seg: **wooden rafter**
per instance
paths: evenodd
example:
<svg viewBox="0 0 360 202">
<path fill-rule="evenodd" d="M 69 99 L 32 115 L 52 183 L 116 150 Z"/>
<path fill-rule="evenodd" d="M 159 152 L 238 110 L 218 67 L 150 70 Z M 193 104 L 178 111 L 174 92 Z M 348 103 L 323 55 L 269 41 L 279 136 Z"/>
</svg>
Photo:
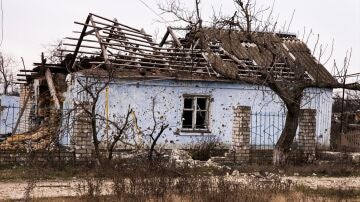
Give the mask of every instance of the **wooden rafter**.
<svg viewBox="0 0 360 202">
<path fill-rule="evenodd" d="M 75 63 L 76 57 L 80 48 L 82 41 L 85 36 L 86 32 L 88 26 L 87 26 L 90 20 L 91 16 L 91 14 L 89 14 L 85 22 L 85 24 L 80 35 L 77 45 L 74 51 L 73 57 L 74 57 L 70 63 L 71 69 L 72 70 L 76 69 L 75 68 Z"/>
<path fill-rule="evenodd" d="M 98 39 L 101 49 L 103 57 L 104 57 L 104 62 L 107 67 L 109 64 L 109 60 L 107 59 L 109 59 L 107 51 L 107 47 L 104 44 L 99 32 L 98 28 L 96 28 L 96 25 L 94 21 L 93 22 L 93 18 L 94 17 L 90 16 L 90 24 L 91 22 L 92 26 L 94 26 L 96 38 Z"/>
</svg>

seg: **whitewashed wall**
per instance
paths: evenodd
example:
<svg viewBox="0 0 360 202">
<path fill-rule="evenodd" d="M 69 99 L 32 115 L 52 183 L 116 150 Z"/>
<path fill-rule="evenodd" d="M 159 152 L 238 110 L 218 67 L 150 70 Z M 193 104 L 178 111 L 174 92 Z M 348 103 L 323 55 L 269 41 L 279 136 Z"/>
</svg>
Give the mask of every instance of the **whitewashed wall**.
<svg viewBox="0 0 360 202">
<path fill-rule="evenodd" d="M 333 102 L 332 95 L 332 89 L 326 89 L 313 88 L 309 89 L 305 89 L 304 98 L 302 101 L 302 108 L 308 108 L 317 110 L 316 121 L 316 140 L 318 144 L 327 147 L 331 146 L 330 145 L 331 120 L 332 112 L 332 106 Z"/>
<path fill-rule="evenodd" d="M 185 133 L 181 132 L 183 101 L 183 94 L 208 95 L 211 97 L 210 110 L 210 116 L 209 118 L 211 135 L 219 136 L 224 143 L 231 144 L 232 138 L 233 108 L 237 106 L 250 106 L 253 113 L 257 112 L 276 113 L 285 113 L 285 109 L 278 96 L 266 87 L 246 84 L 218 82 L 206 82 L 163 80 L 141 81 L 130 81 L 122 80 L 109 85 L 109 107 L 110 117 L 122 115 L 124 116 L 129 106 L 134 109 L 141 129 L 146 131 L 152 128 L 153 124 L 151 109 L 153 99 L 155 99 L 155 114 L 157 119 L 169 124 L 169 128 L 165 131 L 161 141 L 170 145 L 177 146 L 193 142 L 202 134 L 198 133 Z M 308 89 L 303 107 L 316 109 L 318 110 L 317 121 L 318 128 L 317 137 L 320 143 L 328 145 L 330 137 L 331 108 L 332 102 L 331 97 L 332 91 L 328 90 Z M 71 108 L 74 101 L 82 96 L 77 92 L 80 88 L 76 81 L 72 81 L 64 103 L 64 108 Z M 105 91 L 104 91 L 98 104 L 98 109 L 99 113 L 105 114 Z"/>
</svg>

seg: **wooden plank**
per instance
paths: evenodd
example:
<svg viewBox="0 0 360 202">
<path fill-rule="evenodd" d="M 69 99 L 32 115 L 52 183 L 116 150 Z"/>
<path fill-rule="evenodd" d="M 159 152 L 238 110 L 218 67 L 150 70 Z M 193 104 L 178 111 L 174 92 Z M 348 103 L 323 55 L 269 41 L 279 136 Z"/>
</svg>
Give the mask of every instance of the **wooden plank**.
<svg viewBox="0 0 360 202">
<path fill-rule="evenodd" d="M 114 33 L 113 35 L 115 36 L 124 37 L 128 39 L 131 39 L 135 41 L 146 43 L 153 45 L 158 45 L 158 44 L 151 42 L 146 41 L 148 40 L 133 37 L 129 36 L 125 36 L 127 35 L 123 36 L 123 35 Z M 109 34 L 109 32 L 107 31 L 102 31 L 106 34 Z"/>
<path fill-rule="evenodd" d="M 74 55 L 73 53 L 74 58 L 72 60 L 70 64 L 71 70 L 74 70 L 75 68 L 75 60 L 77 55 L 80 48 L 80 46 L 84 37 L 85 37 L 85 35 L 87 28 L 87 24 L 89 23 L 91 15 L 88 15 L 87 20 L 86 18 L 85 24 L 83 28 L 80 36 L 76 47 L 74 51 Z"/>
<path fill-rule="evenodd" d="M 114 21 L 98 15 L 91 13 L 89 14 L 91 15 L 104 20 L 109 22 L 114 23 Z M 122 24 L 118 23 L 118 25 L 119 25 L 132 30 L 136 32 L 139 32 L 140 34 L 140 30 L 139 30 L 135 28 L 133 28 L 129 26 Z"/>
<path fill-rule="evenodd" d="M 122 51 L 131 53 L 135 54 L 138 53 L 130 50 L 128 49 L 137 49 L 145 51 L 147 51 L 154 54 L 153 56 L 156 57 L 166 57 L 166 55 L 177 55 L 182 54 L 187 55 L 191 54 L 191 52 L 196 53 L 201 53 L 201 50 L 199 49 L 186 49 L 180 50 L 182 49 L 174 49 L 178 51 L 179 52 L 167 52 L 169 51 L 164 52 L 165 50 L 163 52 L 162 48 L 159 48 L 160 51 L 154 51 L 149 49 L 145 49 L 131 46 L 127 46 L 120 43 L 110 43 L 104 42 L 102 43 L 109 46 L 106 47 L 111 48 L 116 50 L 120 50 Z M 88 48 L 97 49 L 101 49 L 98 47 L 94 46 L 82 45 L 83 48 Z M 76 44 L 66 43 L 64 43 L 64 45 L 71 46 L 76 46 Z M 114 48 L 114 46 L 117 47 L 124 47 L 125 49 Z M 149 54 L 139 53 L 139 55 L 151 55 Z M 93 41 L 91 42 L 98 43 L 97 41 Z"/>
<path fill-rule="evenodd" d="M 159 47 L 162 47 L 165 43 L 170 33 L 168 30 L 167 30 L 162 40 L 159 45 Z"/>
<path fill-rule="evenodd" d="M 21 69 L 18 71 L 23 72 L 35 72 L 37 71 L 31 70 Z"/>
<path fill-rule="evenodd" d="M 93 25 L 87 25 L 90 27 L 94 28 L 94 29 L 87 32 L 87 35 L 92 33 L 95 32 L 95 28 L 99 30 L 106 30 L 110 31 L 111 29 L 109 28 L 116 28 L 116 26 L 112 25 L 107 25 L 104 27 L 97 26 Z M 144 36 L 141 32 L 139 33 L 135 33 L 130 30 L 121 27 L 121 29 L 124 29 L 124 31 L 128 31 L 123 33 L 130 36 L 132 36 L 144 39 L 149 38 L 149 36 Z M 84 26 L 86 24 L 79 22 L 75 21 L 74 24 L 80 25 Z M 102 24 L 101 22 L 95 21 L 93 22 L 96 24 Z"/>
<path fill-rule="evenodd" d="M 108 54 L 106 48 L 106 46 L 104 45 L 101 37 L 98 30 L 97 30 L 95 22 L 93 20 L 92 16 L 90 16 L 90 21 L 92 25 L 96 30 L 95 29 L 95 34 L 99 42 L 102 52 L 101 54 L 103 55 L 104 59 L 106 65 L 108 65 L 109 61 L 108 63 Z"/>
<path fill-rule="evenodd" d="M 114 23 L 113 25 L 109 25 L 95 20 L 93 21 L 97 24 L 98 24 L 106 26 L 107 25 L 113 28 L 120 28 L 124 34 L 130 35 L 132 36 L 139 37 L 145 39 L 152 38 L 152 36 L 142 32 L 142 30 L 139 31 L 141 32 L 134 32 L 123 27 L 117 25 L 119 24 L 117 20 L 115 19 L 114 18 Z"/>
<path fill-rule="evenodd" d="M 174 60 L 175 58 L 171 56 L 157 55 L 145 54 L 131 51 L 112 47 L 108 47 L 108 48 L 112 48 L 116 50 L 132 53 L 132 55 L 118 55 L 118 58 L 115 54 L 114 56 L 116 59 L 117 60 L 121 60 L 127 62 L 137 62 L 139 61 L 129 60 L 125 60 L 120 58 L 122 57 L 126 57 L 141 60 L 147 60 L 158 61 L 162 63 L 166 63 L 170 62 L 173 63 L 177 63 L 184 64 L 182 63 L 200 64 L 204 64 L 204 63 L 197 61 L 191 61 L 191 59 L 196 59 L 194 58 L 189 58 L 183 57 L 184 60 Z M 89 48 L 99 49 L 98 47 L 86 46 L 84 47 Z M 65 45 L 75 46 L 75 44 L 67 44 Z M 144 57 L 133 56 L 135 55 L 139 55 L 144 56 Z M 196 58 L 199 60 L 203 59 L 205 62 L 205 59 L 201 58 Z M 171 58 L 167 60 L 163 58 Z"/>
<path fill-rule="evenodd" d="M 39 63 L 32 63 L 36 66 L 54 66 L 65 67 L 61 64 L 57 64 L 51 63 L 53 64 L 49 63 L 45 64 Z"/>
<path fill-rule="evenodd" d="M 131 41 L 127 41 L 114 38 L 111 38 L 111 40 L 124 43 L 126 42 L 133 45 L 142 46 L 151 48 L 154 46 L 145 44 L 133 42 Z M 170 50 L 177 51 L 192 51 L 192 49 L 184 48 L 183 49 L 177 48 L 169 48 L 161 47 L 160 46 L 161 50 L 172 51 Z M 84 39 L 82 40 L 84 41 L 93 42 L 97 42 L 96 40 Z M 76 38 L 70 37 L 66 37 L 66 39 L 75 40 L 79 40 Z M 109 37 L 102 35 L 100 36 L 104 39 L 106 39 Z M 201 49 L 194 49 L 194 51 L 198 51 L 197 50 L 201 51 Z M 80 34 L 78 33 L 82 33 L 78 31 L 74 31 L 74 32 Z M 91 35 L 95 36 L 94 34 Z"/>
<path fill-rule="evenodd" d="M 31 76 L 29 74 L 18 74 L 16 75 L 22 77 Z"/>
<path fill-rule="evenodd" d="M 82 51 L 78 51 L 78 53 L 85 54 L 95 55 L 102 56 L 99 52 L 94 52 Z M 71 50 L 63 49 L 58 49 L 64 52 L 68 52 L 72 53 L 75 51 Z M 78 58 L 77 56 L 75 59 Z"/>
<path fill-rule="evenodd" d="M 113 40 L 111 41 L 121 42 L 117 44 L 123 43 L 127 43 L 132 45 L 145 47 L 153 48 L 153 46 L 144 44 L 137 43 L 124 40 L 119 39 L 106 36 L 101 35 L 101 37 L 107 41 Z M 98 41 L 97 40 L 85 39 L 82 41 L 90 42 L 94 42 L 98 43 Z M 76 41 L 79 39 L 75 38 L 67 37 L 65 38 L 71 40 L 76 40 Z M 115 43 L 105 42 L 103 43 L 108 44 L 113 44 Z M 128 46 L 131 47 L 133 46 Z M 122 46 L 124 46 L 123 44 Z M 150 50 L 149 48 L 148 50 Z"/>
<path fill-rule="evenodd" d="M 95 32 L 95 29 L 93 29 L 88 31 L 84 34 L 87 35 L 85 36 L 90 35 Z M 108 28 L 109 27 L 104 27 L 102 28 L 98 29 L 101 30 Z M 75 24 L 76 24 L 76 23 L 75 22 Z"/>
<path fill-rule="evenodd" d="M 48 67 L 45 71 L 45 76 L 49 90 L 54 102 L 56 110 L 60 110 L 60 103 L 57 97 L 55 88 L 52 77 L 51 72 L 49 68 Z"/>
<path fill-rule="evenodd" d="M 172 37 L 176 44 L 179 48 L 183 48 L 182 44 L 181 43 L 177 37 L 176 35 L 171 28 L 172 27 L 167 27 L 167 29 Z"/>
<path fill-rule="evenodd" d="M 111 65 L 113 65 L 127 67 L 131 67 L 149 69 L 166 69 L 170 71 L 170 68 L 177 68 L 172 70 L 175 71 L 177 71 L 181 69 L 190 69 L 189 72 L 192 69 L 201 69 L 206 71 L 206 67 L 199 67 L 186 65 L 182 65 L 170 64 L 164 65 L 154 64 L 154 67 L 145 66 L 137 65 L 132 65 L 128 63 L 116 63 L 118 62 L 122 62 L 119 60 L 113 60 L 111 63 Z M 91 62 L 89 63 L 91 64 L 104 64 L 104 62 L 100 62 L 95 61 Z M 159 66 L 163 66 L 165 68 L 163 68 Z M 191 71 L 193 72 L 195 72 L 196 71 Z M 132 61 L 132 62 L 136 63 L 133 61 Z M 151 65 L 153 64 L 148 64 Z"/>
</svg>

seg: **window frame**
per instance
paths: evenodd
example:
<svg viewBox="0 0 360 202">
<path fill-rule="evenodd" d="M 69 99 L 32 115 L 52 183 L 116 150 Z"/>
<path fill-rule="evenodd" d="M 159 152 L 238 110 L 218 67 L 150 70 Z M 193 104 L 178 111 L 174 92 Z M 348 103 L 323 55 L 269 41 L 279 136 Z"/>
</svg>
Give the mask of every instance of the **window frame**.
<svg viewBox="0 0 360 202">
<path fill-rule="evenodd" d="M 181 121 L 181 132 L 190 133 L 210 133 L 210 110 L 211 96 L 209 95 L 204 95 L 188 94 L 184 94 L 183 97 L 183 103 Z M 185 111 L 192 111 L 192 124 L 191 128 L 184 128 L 183 123 L 183 116 Z M 197 114 L 199 112 L 205 112 L 205 116 L 204 123 L 205 128 L 196 128 Z M 198 98 L 205 98 L 205 109 L 199 109 L 197 108 L 197 104 Z M 192 100 L 192 104 L 191 108 L 185 108 L 185 99 L 190 99 Z"/>
</svg>

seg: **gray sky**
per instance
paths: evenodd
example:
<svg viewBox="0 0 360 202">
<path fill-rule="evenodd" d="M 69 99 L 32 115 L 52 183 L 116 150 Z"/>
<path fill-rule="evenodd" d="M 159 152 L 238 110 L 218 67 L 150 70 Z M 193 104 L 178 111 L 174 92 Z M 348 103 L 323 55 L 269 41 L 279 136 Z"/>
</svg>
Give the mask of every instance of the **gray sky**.
<svg viewBox="0 0 360 202">
<path fill-rule="evenodd" d="M 160 39 L 164 33 L 164 29 L 166 25 L 158 22 L 159 18 L 148 8 L 138 0 L 127 1 L 123 0 L 28 0 L 3 0 L 4 20 L 4 29 L 3 43 L 1 47 L 1 51 L 8 55 L 14 56 L 19 62 L 21 56 L 24 57 L 27 68 L 30 68 L 33 62 L 39 62 L 41 53 L 49 44 L 53 44 L 64 37 L 73 35 L 72 31 L 81 29 L 80 25 L 74 25 L 74 21 L 84 22 L 88 13 L 92 12 L 108 18 L 117 18 L 119 22 L 137 28 L 144 28 L 147 33 L 153 34 L 158 30 Z M 274 11 L 275 16 L 279 14 L 279 21 L 281 25 L 287 20 L 288 23 L 295 8 L 295 15 L 289 31 L 298 34 L 298 38 L 302 38 L 304 26 L 308 34 L 311 28 L 314 34 L 309 38 L 310 49 L 316 40 L 316 35 L 320 33 L 320 43 L 330 45 L 333 38 L 335 41 L 333 57 L 341 67 L 347 50 L 352 49 L 352 56 L 350 67 L 350 73 L 360 72 L 360 0 L 276 0 Z M 212 8 L 219 9 L 221 8 L 224 13 L 232 14 L 234 4 L 232 0 L 219 1 L 220 0 L 202 0 L 202 11 L 203 19 L 212 15 Z M 160 12 L 157 8 L 158 0 L 143 0 L 159 14 Z M 257 5 L 265 7 L 271 5 L 274 0 L 257 0 Z M 180 0 L 189 7 L 192 7 L 194 0 Z M 332 69 L 333 63 L 331 60 L 326 66 L 329 71 Z"/>
</svg>

